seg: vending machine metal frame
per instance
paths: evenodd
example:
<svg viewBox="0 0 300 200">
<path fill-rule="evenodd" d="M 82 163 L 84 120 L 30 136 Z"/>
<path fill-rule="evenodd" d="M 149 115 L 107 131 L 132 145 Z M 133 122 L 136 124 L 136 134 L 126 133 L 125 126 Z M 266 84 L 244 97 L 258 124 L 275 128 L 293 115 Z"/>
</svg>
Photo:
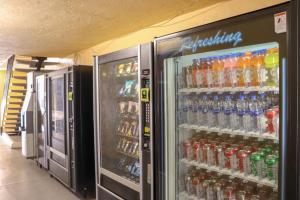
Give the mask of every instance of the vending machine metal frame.
<svg viewBox="0 0 300 200">
<path fill-rule="evenodd" d="M 297 153 L 299 148 L 299 133 L 298 120 L 299 106 L 297 102 L 299 101 L 299 88 L 297 83 L 299 82 L 299 74 L 298 70 L 299 62 L 299 50 L 299 30 L 295 27 L 299 27 L 299 1 L 292 1 L 291 3 L 287 3 L 275 6 L 250 13 L 226 19 L 176 33 L 161 37 L 155 40 L 154 47 L 154 77 L 153 86 L 155 95 L 153 104 L 154 106 L 154 143 L 155 149 L 153 149 L 154 153 L 154 179 L 155 187 L 154 189 L 155 199 L 164 200 L 166 190 L 165 185 L 165 169 L 166 165 L 164 161 L 165 159 L 164 153 L 166 150 L 164 144 L 166 139 L 163 133 L 165 128 L 164 122 L 164 105 L 163 100 L 164 96 L 163 69 L 158 62 L 157 53 L 157 45 L 158 41 L 170 39 L 194 33 L 208 30 L 212 28 L 216 28 L 221 25 L 228 25 L 250 19 L 253 17 L 257 17 L 278 12 L 287 11 L 287 55 L 286 66 L 281 69 L 282 78 L 280 86 L 281 112 L 280 111 L 281 123 L 280 146 L 281 158 L 279 164 L 280 168 L 279 179 L 279 195 L 281 200 L 288 199 L 298 199 L 299 195 L 299 175 L 299 154 Z M 173 52 L 170 49 L 170 54 Z"/>
<path fill-rule="evenodd" d="M 95 153 L 96 189 L 97 199 L 110 199 L 115 200 L 130 199 L 130 190 L 135 191 L 139 193 L 139 199 L 148 200 L 153 199 L 153 177 L 152 165 L 153 161 L 152 152 L 152 111 L 152 73 L 153 51 L 153 47 L 152 43 L 148 43 L 101 56 L 94 56 L 94 74 L 93 72 L 94 80 L 94 119 Z M 140 183 L 135 185 L 120 176 L 110 172 L 111 171 L 101 168 L 101 150 L 100 146 L 101 142 L 101 125 L 99 121 L 101 109 L 100 102 L 101 93 L 99 88 L 101 83 L 99 79 L 100 66 L 99 65 L 124 59 L 130 58 L 137 57 L 139 66 L 138 73 L 138 80 L 139 88 L 147 88 L 149 99 L 145 101 L 141 102 L 141 98 L 139 94 L 139 105 L 140 109 L 139 118 L 139 128 L 140 132 L 139 137 L 139 147 L 140 153 L 139 158 L 141 167 L 140 172 Z M 111 191 L 102 184 L 102 181 L 104 176 L 109 176 L 109 178 L 113 180 L 116 185 L 115 187 L 119 187 L 121 194 L 120 196 Z M 150 119 L 150 127 L 150 131 L 147 136 L 144 136 L 145 130 L 145 121 L 146 117 L 145 106 L 146 102 L 148 104 L 150 109 L 147 114 L 148 119 Z M 121 195 L 124 195 L 128 197 L 121 197 Z"/>
</svg>

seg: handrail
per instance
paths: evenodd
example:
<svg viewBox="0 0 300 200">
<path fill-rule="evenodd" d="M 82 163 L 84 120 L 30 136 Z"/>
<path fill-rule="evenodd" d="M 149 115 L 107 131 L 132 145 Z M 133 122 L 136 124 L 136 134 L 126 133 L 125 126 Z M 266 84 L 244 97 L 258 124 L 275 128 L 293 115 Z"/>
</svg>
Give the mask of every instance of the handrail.
<svg viewBox="0 0 300 200">
<path fill-rule="evenodd" d="M 15 59 L 15 55 L 13 55 L 8 59 L 7 64 L 6 75 L 5 79 L 5 83 L 3 93 L 1 104 L 0 111 L 0 120 L 1 126 L 0 131 L 0 135 L 2 135 L 3 131 L 3 122 L 5 111 L 6 108 L 8 95 L 9 91 L 9 87 L 12 75 L 14 59 Z"/>
</svg>

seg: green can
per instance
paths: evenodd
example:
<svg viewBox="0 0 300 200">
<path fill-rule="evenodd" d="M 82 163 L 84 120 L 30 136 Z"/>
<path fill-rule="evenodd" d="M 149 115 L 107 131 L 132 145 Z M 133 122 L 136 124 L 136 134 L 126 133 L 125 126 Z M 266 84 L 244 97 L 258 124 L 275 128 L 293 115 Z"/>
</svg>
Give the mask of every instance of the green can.
<svg viewBox="0 0 300 200">
<path fill-rule="evenodd" d="M 261 177 L 262 175 L 262 168 L 263 158 L 260 152 L 254 152 L 256 153 L 252 153 L 250 157 L 251 167 L 251 173 L 252 175 Z"/>
<path fill-rule="evenodd" d="M 278 178 L 278 157 L 275 155 L 268 155 L 265 160 L 265 161 L 267 168 L 267 174 L 266 172 L 267 177 L 269 180 L 273 180 L 277 182 Z"/>
</svg>

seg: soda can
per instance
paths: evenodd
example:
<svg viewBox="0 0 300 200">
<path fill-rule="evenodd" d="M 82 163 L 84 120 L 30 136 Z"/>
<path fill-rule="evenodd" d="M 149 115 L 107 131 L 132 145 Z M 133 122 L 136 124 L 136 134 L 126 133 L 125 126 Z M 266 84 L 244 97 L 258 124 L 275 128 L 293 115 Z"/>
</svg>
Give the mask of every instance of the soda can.
<svg viewBox="0 0 300 200">
<path fill-rule="evenodd" d="M 217 145 L 215 141 L 212 141 L 210 144 L 210 146 L 208 154 L 209 155 L 208 160 L 208 164 L 211 165 L 216 165 L 216 145 Z"/>
<path fill-rule="evenodd" d="M 223 192 L 224 200 L 235 200 L 235 197 L 234 188 L 230 183 L 230 185 L 225 187 Z"/>
<path fill-rule="evenodd" d="M 192 160 L 192 148 L 191 141 L 189 140 L 187 140 L 183 142 L 184 158 L 188 160 Z"/>
<path fill-rule="evenodd" d="M 209 143 L 205 143 L 203 147 L 203 163 L 209 164 L 209 158 L 210 144 Z"/>
<path fill-rule="evenodd" d="M 248 154 L 246 150 L 239 150 L 236 155 L 237 157 L 238 164 L 237 167 L 240 172 L 243 173 L 246 171 L 247 167 L 247 160 Z"/>
<path fill-rule="evenodd" d="M 225 160 L 224 153 L 224 149 L 222 145 L 218 145 L 216 148 L 216 156 L 217 166 L 221 168 L 221 169 L 224 168 L 225 168 Z"/>
<path fill-rule="evenodd" d="M 194 176 L 192 179 L 191 184 L 192 182 L 192 187 L 191 194 L 193 195 L 197 195 L 197 189 L 199 184 L 199 180 L 197 176 Z"/>
<path fill-rule="evenodd" d="M 233 165 L 234 150 L 232 147 L 228 147 L 228 149 L 227 147 L 224 154 L 225 156 L 225 168 L 229 169 L 233 169 L 234 163 Z"/>
<path fill-rule="evenodd" d="M 224 199 L 223 194 L 223 185 L 220 179 L 218 182 L 217 180 L 214 184 L 214 192 L 215 196 L 214 200 L 222 200 Z"/>
<path fill-rule="evenodd" d="M 251 174 L 255 176 L 261 177 L 262 175 L 262 169 L 263 171 L 262 167 L 263 161 L 261 154 L 262 153 L 256 152 L 254 153 L 252 153 L 250 158 L 251 164 Z"/>
<path fill-rule="evenodd" d="M 204 150 L 203 152 L 204 148 L 204 145 L 208 142 L 207 139 L 203 138 L 201 138 L 200 140 L 199 138 L 200 146 L 199 153 L 200 163 L 205 163 L 204 156 Z"/>
<path fill-rule="evenodd" d="M 253 148 L 250 146 L 245 146 L 243 149 L 247 154 L 248 155 L 245 159 L 244 171 L 245 175 L 249 175 L 251 172 L 251 164 L 250 157 L 253 151 L 252 152 Z"/>
<path fill-rule="evenodd" d="M 208 181 L 208 186 L 206 188 L 206 200 L 215 200 L 215 193 L 214 188 L 215 180 L 212 179 Z"/>
<path fill-rule="evenodd" d="M 278 180 L 278 161 L 277 156 L 273 155 L 267 155 L 265 162 L 267 166 L 266 171 L 266 175 L 269 180 L 274 180 L 276 183 Z"/>
<path fill-rule="evenodd" d="M 197 162 L 200 162 L 200 142 L 196 141 L 193 143 L 193 160 Z"/>
</svg>

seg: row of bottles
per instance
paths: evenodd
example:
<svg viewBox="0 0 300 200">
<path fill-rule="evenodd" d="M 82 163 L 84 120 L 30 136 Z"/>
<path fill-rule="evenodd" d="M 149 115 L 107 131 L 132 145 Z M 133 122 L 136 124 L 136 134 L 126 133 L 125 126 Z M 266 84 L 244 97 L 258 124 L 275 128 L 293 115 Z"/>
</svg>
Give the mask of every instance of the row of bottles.
<svg viewBox="0 0 300 200">
<path fill-rule="evenodd" d="M 185 175 L 184 178 L 184 186 L 185 190 L 188 195 L 200 200 L 268 200 L 278 200 L 278 194 L 277 190 L 272 188 L 236 178 L 233 178 L 226 175 L 223 175 L 203 169 L 198 169 L 191 167 Z"/>
<path fill-rule="evenodd" d="M 269 49 L 263 49 L 251 52 L 235 53 L 224 55 L 194 59 L 192 65 L 182 68 L 182 73 L 180 78 L 181 82 L 179 87 L 184 88 L 211 88 L 216 87 L 220 88 L 225 87 L 235 87 L 264 86 L 279 86 L 279 57 L 278 48 L 271 48 Z"/>
<path fill-rule="evenodd" d="M 178 117 L 179 123 L 186 123 L 191 125 L 206 126 L 213 128 L 217 128 L 260 133 L 262 134 L 267 132 L 275 136 L 278 135 L 279 127 L 279 95 L 273 92 L 267 92 L 259 93 L 255 92 L 251 93 L 238 92 L 233 94 L 229 93 L 211 93 L 183 95 L 179 96 L 179 104 L 178 102 L 179 112 Z"/>
<path fill-rule="evenodd" d="M 229 135 L 220 135 L 213 133 L 199 132 L 192 137 L 182 142 L 183 156 L 186 160 L 218 167 L 220 169 L 227 169 L 233 172 L 239 172 L 246 176 L 251 175 L 261 179 L 266 178 L 271 181 L 278 182 L 278 145 L 269 140 L 261 141 L 255 140 L 254 138 L 244 139 L 239 136 L 233 137 L 229 137 Z"/>
</svg>

